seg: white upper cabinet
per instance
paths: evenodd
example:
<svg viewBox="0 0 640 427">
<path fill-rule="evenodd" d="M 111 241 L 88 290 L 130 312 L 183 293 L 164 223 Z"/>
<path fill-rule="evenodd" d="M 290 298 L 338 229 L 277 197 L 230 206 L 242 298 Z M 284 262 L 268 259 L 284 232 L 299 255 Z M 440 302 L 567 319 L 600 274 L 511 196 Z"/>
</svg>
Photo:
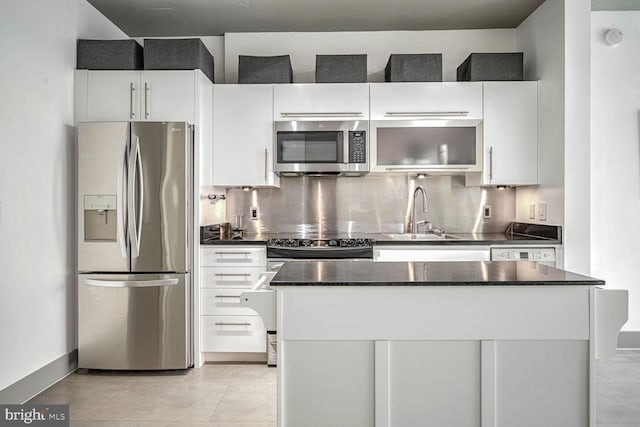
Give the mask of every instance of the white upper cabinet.
<svg viewBox="0 0 640 427">
<path fill-rule="evenodd" d="M 483 115 L 482 94 L 482 82 L 430 82 L 428 83 L 370 83 L 371 109 L 370 107 L 371 120 L 408 120 L 431 119 L 482 119 Z"/>
<path fill-rule="evenodd" d="M 226 84 L 228 85 L 214 85 L 213 144 L 214 177 L 213 181 L 215 186 L 279 186 L 279 178 L 273 172 L 273 84 L 256 84 L 246 85 Z"/>
<path fill-rule="evenodd" d="M 369 118 L 369 83 L 341 83 L 337 84 L 280 84 L 274 85 L 274 102 L 273 121 L 294 120 L 321 120 L 325 121 L 336 120 L 353 120 Z"/>
<path fill-rule="evenodd" d="M 484 82 L 484 164 L 481 185 L 535 185 L 539 183 L 538 178 L 538 82 L 532 81 L 520 81 L 516 82 Z"/>
<path fill-rule="evenodd" d="M 194 72 L 178 70 L 174 71 L 163 71 L 145 71 L 141 73 L 141 106 L 142 120 L 165 121 L 179 121 L 194 122 L 195 110 Z"/>
<path fill-rule="evenodd" d="M 76 110 L 76 121 L 185 121 L 191 123 L 196 123 L 196 87 L 201 81 L 198 70 L 144 71 L 82 71 L 77 71 L 76 91 L 80 91 L 85 97 Z"/>
<path fill-rule="evenodd" d="M 211 130 L 212 116 L 212 84 L 200 70 L 114 71 L 75 70 L 75 112 L 76 122 L 92 121 L 183 121 L 195 125 L 195 140 L 198 145 L 196 154 L 200 160 L 199 165 L 200 184 L 209 186 L 212 182 L 212 134 Z"/>
</svg>

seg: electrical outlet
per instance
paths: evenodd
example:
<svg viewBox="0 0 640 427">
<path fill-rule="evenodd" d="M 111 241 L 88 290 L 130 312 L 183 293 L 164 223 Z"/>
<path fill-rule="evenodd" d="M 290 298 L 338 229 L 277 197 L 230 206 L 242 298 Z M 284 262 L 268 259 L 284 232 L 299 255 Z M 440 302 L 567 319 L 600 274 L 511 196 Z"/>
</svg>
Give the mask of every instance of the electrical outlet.
<svg viewBox="0 0 640 427">
<path fill-rule="evenodd" d="M 492 218 L 492 209 L 491 205 L 485 205 L 483 208 L 483 217 L 484 219 L 488 219 Z"/>
<path fill-rule="evenodd" d="M 250 219 L 253 220 L 257 220 L 258 218 L 258 207 L 256 206 L 250 208 Z"/>
<path fill-rule="evenodd" d="M 546 202 L 542 202 L 538 203 L 538 214 L 539 220 L 544 221 L 547 219 L 547 206 Z"/>
<path fill-rule="evenodd" d="M 529 204 L 529 213 L 528 215 L 529 219 L 535 219 L 535 205 L 536 204 L 533 203 Z"/>
</svg>

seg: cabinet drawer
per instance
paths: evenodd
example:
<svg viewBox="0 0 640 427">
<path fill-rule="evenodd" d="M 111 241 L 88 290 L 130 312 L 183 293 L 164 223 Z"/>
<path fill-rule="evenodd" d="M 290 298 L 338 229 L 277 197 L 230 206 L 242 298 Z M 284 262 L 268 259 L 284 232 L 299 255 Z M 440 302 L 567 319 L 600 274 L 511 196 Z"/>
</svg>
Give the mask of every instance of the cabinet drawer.
<svg viewBox="0 0 640 427">
<path fill-rule="evenodd" d="M 261 318 L 257 316 L 200 316 L 201 328 L 201 351 L 208 352 L 266 352 L 266 331 Z"/>
<path fill-rule="evenodd" d="M 235 246 L 232 247 L 226 246 L 211 247 L 201 248 L 201 266 L 266 266 L 266 246 L 257 247 Z"/>
<path fill-rule="evenodd" d="M 260 267 L 239 268 L 219 267 L 202 267 L 200 280 L 201 282 L 201 288 L 217 288 L 240 289 L 248 289 L 252 287 L 259 278 L 260 273 L 265 271 L 266 267 L 262 266 Z"/>
<path fill-rule="evenodd" d="M 201 315 L 254 315 L 258 314 L 250 308 L 243 306 L 240 302 L 240 295 L 245 289 L 202 289 L 200 296 Z"/>
</svg>

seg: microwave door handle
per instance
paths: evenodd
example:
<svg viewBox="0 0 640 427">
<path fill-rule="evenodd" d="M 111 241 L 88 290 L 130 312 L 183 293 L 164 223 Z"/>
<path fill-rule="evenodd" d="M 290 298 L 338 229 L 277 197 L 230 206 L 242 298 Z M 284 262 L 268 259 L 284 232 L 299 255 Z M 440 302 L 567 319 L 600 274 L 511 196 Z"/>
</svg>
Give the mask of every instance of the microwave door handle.
<svg viewBox="0 0 640 427">
<path fill-rule="evenodd" d="M 128 171 L 127 164 L 128 158 L 127 153 L 129 145 L 129 139 L 127 136 L 123 141 L 118 164 L 117 181 L 116 206 L 117 212 L 117 237 L 119 244 L 121 254 L 123 258 L 127 258 L 127 236 L 125 228 L 125 224 L 127 220 L 126 210 L 128 206 L 126 199 L 127 190 L 125 184 L 128 180 Z"/>
<path fill-rule="evenodd" d="M 349 151 L 350 139 L 348 135 L 348 132 L 344 132 L 339 135 L 342 135 L 343 143 L 343 163 L 348 164 L 349 162 Z M 347 137 L 345 141 L 344 134 L 346 134 Z"/>
</svg>

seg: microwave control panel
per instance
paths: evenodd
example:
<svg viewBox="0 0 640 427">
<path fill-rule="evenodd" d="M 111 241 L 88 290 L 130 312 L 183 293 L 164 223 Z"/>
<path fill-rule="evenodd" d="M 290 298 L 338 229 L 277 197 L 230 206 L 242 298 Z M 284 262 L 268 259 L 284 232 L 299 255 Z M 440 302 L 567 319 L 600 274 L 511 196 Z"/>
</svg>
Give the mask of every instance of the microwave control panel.
<svg viewBox="0 0 640 427">
<path fill-rule="evenodd" d="M 366 163 L 366 131 L 349 131 L 349 163 Z"/>
</svg>

